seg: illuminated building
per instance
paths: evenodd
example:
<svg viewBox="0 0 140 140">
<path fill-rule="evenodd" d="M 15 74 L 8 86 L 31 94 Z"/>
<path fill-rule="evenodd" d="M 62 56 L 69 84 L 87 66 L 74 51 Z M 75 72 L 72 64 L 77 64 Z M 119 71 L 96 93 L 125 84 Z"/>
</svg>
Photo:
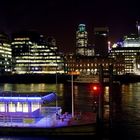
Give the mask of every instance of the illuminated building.
<svg viewBox="0 0 140 140">
<path fill-rule="evenodd" d="M 10 45 L 10 41 L 8 37 L 9 36 L 4 33 L 0 33 L 0 74 L 6 74 L 11 73 L 11 67 L 12 63 L 11 59 L 12 57 L 12 53 Z"/>
<path fill-rule="evenodd" d="M 76 54 L 79 55 L 87 55 L 87 49 L 88 39 L 87 35 L 86 26 L 85 24 L 79 24 L 78 29 L 78 31 L 76 33 Z"/>
<path fill-rule="evenodd" d="M 13 67 L 13 73 L 18 74 L 26 74 L 26 73 L 30 74 L 34 73 L 39 74 L 55 74 L 56 72 L 59 73 L 64 73 L 64 62 L 63 57 L 59 55 L 56 48 L 55 44 L 50 44 L 53 46 L 50 46 L 44 38 L 44 36 L 39 34 L 35 32 L 21 32 L 13 34 L 12 39 L 12 46 L 11 44 L 12 49 Z"/>
<path fill-rule="evenodd" d="M 124 70 L 122 70 L 120 74 L 128 74 L 126 73 L 133 74 L 140 74 L 140 61 L 139 57 L 140 51 L 140 37 L 136 36 L 138 35 L 132 34 L 129 36 L 125 36 L 123 41 L 118 45 L 117 44 L 115 48 L 114 46 L 110 52 L 109 57 L 114 58 L 112 59 L 119 61 L 119 60 L 121 61 L 125 61 L 123 62 L 124 64 Z"/>
<path fill-rule="evenodd" d="M 106 27 L 96 27 L 95 29 L 94 27 L 95 42 L 95 49 L 94 47 L 95 51 L 95 55 L 100 56 L 107 56 L 108 54 L 108 35 L 109 29 Z"/>
<path fill-rule="evenodd" d="M 99 70 L 99 66 L 102 65 L 106 71 L 107 69 L 108 71 L 109 65 L 110 65 L 114 64 L 115 66 L 115 61 L 113 59 L 109 58 L 96 57 L 94 56 L 95 57 L 91 56 L 92 57 L 88 56 L 82 56 L 68 55 L 66 59 L 67 59 L 67 70 L 68 74 L 73 74 L 77 75 L 82 74 L 96 74 L 94 75 L 98 74 Z M 115 68 L 114 71 L 115 72 L 116 72 Z"/>
<path fill-rule="evenodd" d="M 56 45 L 56 40 L 52 37 L 48 37 L 47 39 L 47 43 L 51 50 L 53 50 L 57 52 L 58 52 L 58 47 Z"/>
</svg>

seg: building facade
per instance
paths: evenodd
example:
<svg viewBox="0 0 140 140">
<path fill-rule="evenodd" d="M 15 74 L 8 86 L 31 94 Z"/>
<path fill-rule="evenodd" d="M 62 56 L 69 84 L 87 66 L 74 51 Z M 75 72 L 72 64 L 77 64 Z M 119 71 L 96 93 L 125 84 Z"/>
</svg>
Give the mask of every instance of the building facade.
<svg viewBox="0 0 140 140">
<path fill-rule="evenodd" d="M 86 30 L 86 25 L 84 24 L 79 24 L 78 29 L 78 31 L 76 33 L 76 54 L 79 55 L 86 55 L 87 53 L 88 39 L 88 34 Z"/>
<path fill-rule="evenodd" d="M 112 65 L 113 65 L 113 73 L 115 74 L 118 72 L 115 72 L 121 70 L 122 64 L 120 62 L 116 62 L 111 58 L 95 57 L 96 56 L 92 57 L 86 56 L 87 57 L 72 55 L 68 55 L 67 58 L 67 62 L 66 67 L 67 65 L 67 70 L 68 74 L 73 74 L 77 75 L 82 74 L 88 75 L 92 74 L 94 75 L 98 75 L 99 73 L 100 66 L 102 65 L 104 70 L 109 70 L 109 66 Z"/>
<path fill-rule="evenodd" d="M 12 53 L 10 44 L 10 40 L 8 36 L 9 35 L 7 35 L 4 33 L 0 33 L 0 74 L 10 74 L 12 70 Z"/>
<path fill-rule="evenodd" d="M 12 46 L 11 44 L 12 49 L 13 67 L 13 73 L 16 74 L 34 74 L 32 73 L 41 74 L 47 74 L 64 73 L 64 60 L 62 56 L 56 51 L 56 46 L 51 46 L 53 45 L 48 44 L 43 35 L 41 35 L 35 32 L 31 32 L 27 31 L 29 32 L 21 32 L 13 34 L 12 39 Z"/>
<path fill-rule="evenodd" d="M 96 27 L 95 29 L 94 27 L 95 42 L 95 49 L 94 47 L 95 51 L 95 54 L 98 56 L 103 56 L 103 57 L 108 55 L 108 35 L 109 31 L 108 27 Z"/>
<path fill-rule="evenodd" d="M 140 37 L 136 36 L 138 35 L 132 34 L 129 36 L 125 36 L 123 41 L 118 43 L 118 45 L 113 45 L 116 46 L 112 48 L 110 52 L 109 57 L 114 59 L 115 60 L 119 61 L 123 61 L 124 65 L 124 70 L 123 70 L 118 74 L 138 74 L 139 76 L 140 72 L 140 56 L 139 58 L 140 52 Z"/>
</svg>

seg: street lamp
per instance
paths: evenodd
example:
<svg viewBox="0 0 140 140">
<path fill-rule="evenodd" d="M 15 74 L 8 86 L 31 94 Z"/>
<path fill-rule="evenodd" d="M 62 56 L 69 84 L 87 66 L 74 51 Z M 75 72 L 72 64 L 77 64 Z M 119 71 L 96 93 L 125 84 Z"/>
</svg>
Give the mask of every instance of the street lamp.
<svg viewBox="0 0 140 140">
<path fill-rule="evenodd" d="M 74 100 L 73 87 L 73 74 L 71 74 L 71 86 L 72 98 L 72 118 L 74 118 Z"/>
</svg>

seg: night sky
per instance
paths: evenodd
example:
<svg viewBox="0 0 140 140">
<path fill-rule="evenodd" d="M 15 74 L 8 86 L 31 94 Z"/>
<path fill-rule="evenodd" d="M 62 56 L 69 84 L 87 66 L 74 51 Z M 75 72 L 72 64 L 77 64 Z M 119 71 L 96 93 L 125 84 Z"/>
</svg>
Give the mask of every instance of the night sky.
<svg viewBox="0 0 140 140">
<path fill-rule="evenodd" d="M 87 29 L 89 36 L 89 43 L 93 45 L 94 36 L 94 32 L 93 34 L 94 27 L 99 26 L 108 26 L 110 31 L 109 34 L 110 35 L 109 39 L 112 41 L 116 41 L 124 35 L 128 34 L 132 32 L 136 32 L 136 28 L 135 24 L 137 20 L 140 20 L 140 6 L 137 0 L 132 0 L 22 0 L 0 0 L 0 30 L 10 34 L 19 30 L 25 29 L 29 29 L 36 30 L 40 33 L 45 34 L 48 36 L 53 36 L 56 40 L 60 50 L 63 52 L 73 52 L 75 45 L 75 33 L 79 24 L 82 23 L 86 24 Z"/>
</svg>

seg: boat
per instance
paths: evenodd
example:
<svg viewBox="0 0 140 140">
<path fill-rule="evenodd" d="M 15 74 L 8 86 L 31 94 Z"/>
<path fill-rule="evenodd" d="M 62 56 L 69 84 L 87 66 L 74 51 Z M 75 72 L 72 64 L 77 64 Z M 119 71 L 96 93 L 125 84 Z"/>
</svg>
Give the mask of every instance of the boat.
<svg viewBox="0 0 140 140">
<path fill-rule="evenodd" d="M 73 83 L 77 83 L 81 84 L 79 83 L 84 84 L 97 83 L 99 83 L 99 76 L 97 75 L 90 75 L 92 74 L 88 75 L 84 75 L 83 74 L 79 75 L 75 80 L 74 78 Z M 70 80 L 69 81 L 70 83 Z"/>
</svg>

